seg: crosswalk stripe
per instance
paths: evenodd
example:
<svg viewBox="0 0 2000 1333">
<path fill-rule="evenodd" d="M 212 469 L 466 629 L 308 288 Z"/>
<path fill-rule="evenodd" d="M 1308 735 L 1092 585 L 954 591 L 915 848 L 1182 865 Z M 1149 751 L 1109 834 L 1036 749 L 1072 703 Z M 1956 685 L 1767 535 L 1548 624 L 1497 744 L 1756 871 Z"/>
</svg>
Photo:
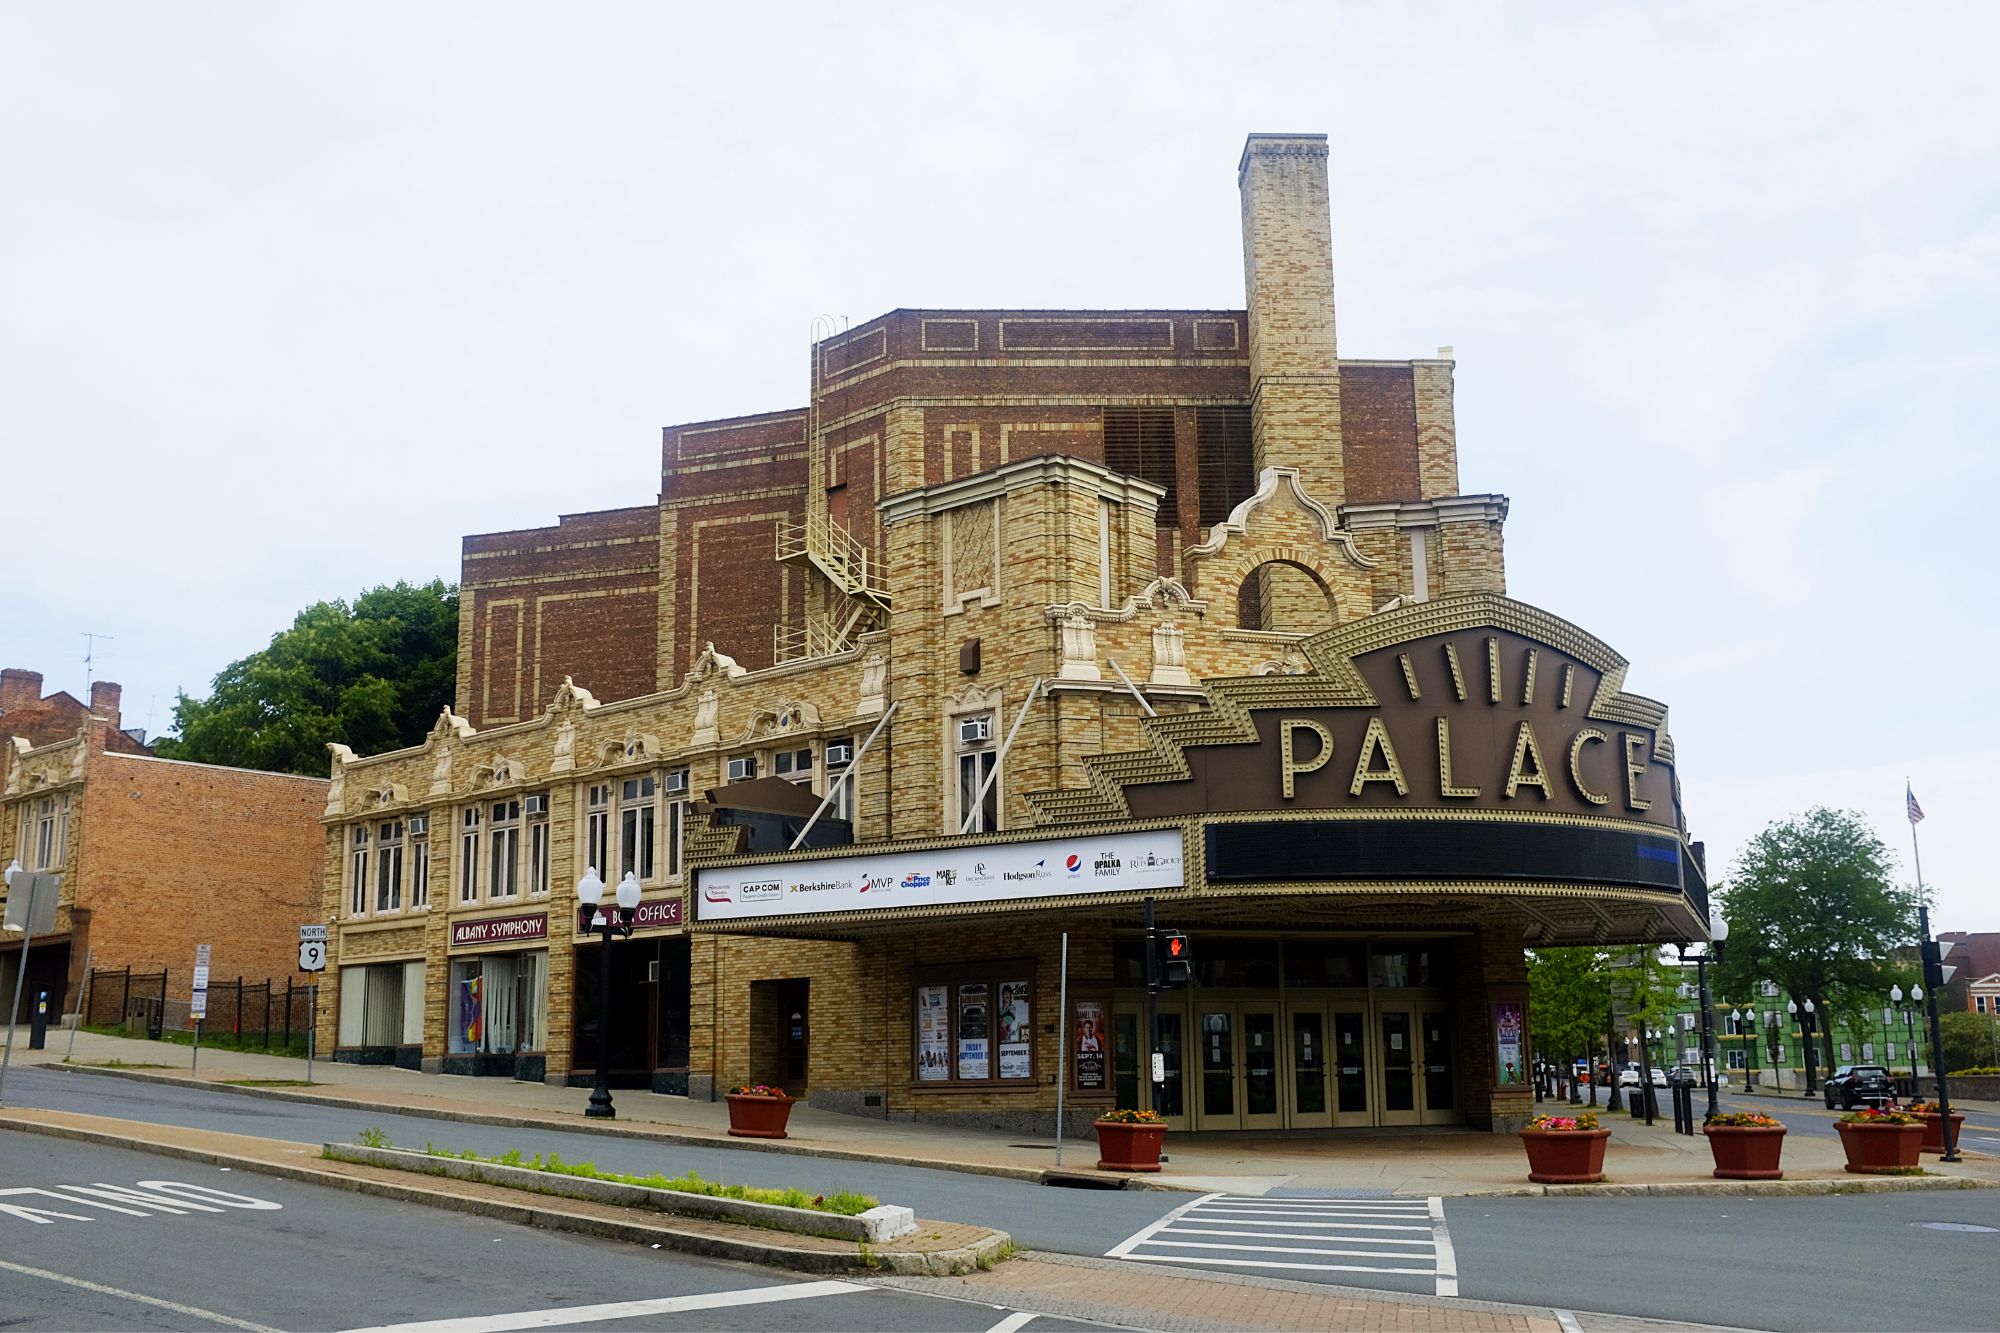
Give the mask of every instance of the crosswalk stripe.
<svg viewBox="0 0 2000 1333">
<path fill-rule="evenodd" d="M 1277 1221 L 1247 1217 L 1215 1217 L 1204 1212 L 1200 1215 L 1203 1221 L 1216 1225 L 1251 1227 L 1264 1226 L 1282 1226 L 1323 1229 L 1341 1229 L 1346 1230 L 1432 1232 L 1433 1228 L 1428 1221 L 1421 1224 L 1395 1224 L 1342 1221 L 1301 1221 L 1281 1220 Z"/>
<path fill-rule="evenodd" d="M 1240 1231 L 1176 1226 L 1158 1234 L 1163 1235 L 1205 1235 L 1221 1237 L 1232 1237 L 1327 1241 L 1348 1239 L 1343 1237 L 1284 1232 Z M 1434 1250 L 1434 1241 L 1429 1239 L 1411 1239 L 1370 1236 L 1365 1238 L 1370 1244 L 1418 1247 Z"/>
<path fill-rule="evenodd" d="M 1383 1251 L 1289 1246 L 1247 1246 L 1195 1241 L 1180 1241 L 1168 1239 L 1154 1239 L 1150 1244 L 1162 1246 L 1259 1254 L 1293 1254 L 1416 1260 L 1425 1256 Z M 1430 1267 L 1411 1271 L 1431 1272 Z"/>
<path fill-rule="evenodd" d="M 1158 1255 L 1130 1254 L 1125 1258 L 1139 1261 L 1186 1265 L 1245 1267 L 1284 1270 L 1394 1274 L 1418 1276 L 1428 1276 L 1432 1270 L 1426 1268 L 1409 1268 L 1332 1264 L 1320 1264 L 1211 1258 L 1189 1255 Z"/>
<path fill-rule="evenodd" d="M 1112 1249 L 1109 1256 L 1149 1262 L 1253 1270 L 1394 1275 L 1434 1284 L 1440 1295 L 1457 1293 L 1456 1261 L 1443 1220 L 1441 1199 L 1352 1200 L 1329 1198 L 1276 1200 L 1261 1196 L 1217 1194 L 1186 1203 Z"/>
</svg>

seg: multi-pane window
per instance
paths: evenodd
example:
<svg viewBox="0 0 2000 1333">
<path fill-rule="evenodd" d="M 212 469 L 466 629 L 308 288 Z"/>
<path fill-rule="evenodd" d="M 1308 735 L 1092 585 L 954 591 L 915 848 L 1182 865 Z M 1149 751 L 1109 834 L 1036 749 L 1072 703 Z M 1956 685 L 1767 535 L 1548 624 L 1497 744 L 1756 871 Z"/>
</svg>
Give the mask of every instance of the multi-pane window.
<svg viewBox="0 0 2000 1333">
<path fill-rule="evenodd" d="M 480 812 L 476 807 L 463 810 L 461 820 L 460 862 L 458 868 L 458 902 L 471 903 L 478 901 L 478 887 L 477 868 L 479 857 L 480 829 Z"/>
<path fill-rule="evenodd" d="M 430 861 L 430 841 L 427 835 L 427 820 L 413 820 L 410 832 L 409 854 L 410 858 L 410 888 L 409 901 L 412 909 L 428 908 Z"/>
<path fill-rule="evenodd" d="M 492 803 L 489 848 L 488 885 L 489 897 L 496 899 L 514 898 L 520 893 L 519 862 L 522 802 L 517 798 Z"/>
<path fill-rule="evenodd" d="M 586 865 L 603 875 L 610 871 L 610 810 L 611 788 L 607 783 L 589 786 L 586 799 L 585 831 Z"/>
<path fill-rule="evenodd" d="M 854 801 L 854 784 L 858 775 L 851 772 L 854 748 L 852 738 L 841 738 L 828 742 L 826 749 L 826 779 L 829 789 L 834 789 L 835 782 L 839 784 L 827 813 L 829 817 L 849 821 L 853 819 Z"/>
<path fill-rule="evenodd" d="M 401 910 L 402 880 L 405 826 L 402 821 L 386 821 L 379 825 L 377 838 L 375 912 L 383 913 Z"/>
<path fill-rule="evenodd" d="M 366 915 L 368 903 L 369 832 L 366 826 L 356 825 L 351 833 L 350 866 L 350 914 L 356 916 Z"/>
<path fill-rule="evenodd" d="M 545 794 L 528 797 L 526 818 L 529 840 L 528 875 L 527 888 L 530 895 L 546 895 L 549 890 L 550 829 L 547 815 L 549 798 Z"/>
<path fill-rule="evenodd" d="M 620 854 L 618 872 L 620 879 L 627 873 L 635 874 L 641 882 L 650 880 L 654 873 L 657 779 L 650 775 L 623 780 L 620 791 L 619 816 Z"/>
<path fill-rule="evenodd" d="M 798 784 L 810 785 L 814 769 L 814 756 L 811 747 L 780 751 L 773 756 L 773 775 Z"/>
<path fill-rule="evenodd" d="M 665 777 L 667 858 L 666 872 L 669 877 L 678 877 L 682 871 L 683 840 L 689 785 L 689 775 L 686 769 L 668 771 Z"/>
<path fill-rule="evenodd" d="M 957 791 L 956 811 L 959 829 L 966 832 L 995 831 L 999 826 L 999 793 L 997 780 L 988 782 L 997 764 L 998 756 L 992 741 L 992 715 L 958 718 Z"/>
<path fill-rule="evenodd" d="M 69 811 L 69 795 L 42 798 L 35 808 L 33 870 L 48 870 L 60 868 L 67 839 Z"/>
</svg>

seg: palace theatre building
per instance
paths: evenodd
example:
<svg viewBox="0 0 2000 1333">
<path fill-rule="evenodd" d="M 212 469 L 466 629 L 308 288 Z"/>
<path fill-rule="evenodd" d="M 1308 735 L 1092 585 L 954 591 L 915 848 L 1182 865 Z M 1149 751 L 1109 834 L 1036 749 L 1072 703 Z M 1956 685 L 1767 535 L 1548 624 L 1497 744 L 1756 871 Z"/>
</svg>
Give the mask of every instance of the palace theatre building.
<svg viewBox="0 0 2000 1333">
<path fill-rule="evenodd" d="M 393 1062 L 442 1073 L 588 1083 L 602 1032 L 617 1085 L 706 1099 L 744 1081 L 780 1083 L 819 1106 L 867 1116 L 1047 1130 L 1062 1089 L 1075 1115 L 1150 1104 L 1187 1131 L 1463 1124 L 1506 1129 L 1528 1115 L 1526 948 L 1701 938 L 1707 890 L 1685 827 L 1665 707 L 1624 690 L 1626 662 L 1583 627 L 1504 595 L 1504 496 L 1459 492 L 1451 359 L 1345 360 L 1336 352 L 1325 138 L 1256 135 L 1239 162 L 1247 298 L 1243 310 L 899 310 L 814 344 L 804 408 L 667 428 L 658 503 L 465 539 L 457 697 L 421 747 L 362 758 L 336 746 L 327 811 L 331 1005 L 322 1036 L 343 1060 Z M 589 866 L 642 891 L 636 932 L 610 945 L 612 1011 L 594 1003 L 604 944 L 578 930 L 575 882 Z M 1162 1083 L 1149 1078 L 1144 920 L 1149 902 L 1159 925 L 1189 937 L 1194 977 L 1158 1003 Z"/>
</svg>

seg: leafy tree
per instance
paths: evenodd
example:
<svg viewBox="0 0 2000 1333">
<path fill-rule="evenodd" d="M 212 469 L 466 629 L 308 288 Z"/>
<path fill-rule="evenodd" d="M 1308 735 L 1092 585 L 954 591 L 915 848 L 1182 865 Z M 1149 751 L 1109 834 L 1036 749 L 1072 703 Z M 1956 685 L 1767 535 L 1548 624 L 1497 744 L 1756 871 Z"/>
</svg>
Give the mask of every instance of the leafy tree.
<svg viewBox="0 0 2000 1333">
<path fill-rule="evenodd" d="M 1817 1012 L 1827 1020 L 1880 1003 L 1891 983 L 1903 973 L 1891 960 L 1894 950 L 1908 947 L 1916 935 L 1917 893 L 1891 881 L 1892 859 L 1887 848 L 1858 813 L 1815 807 L 1801 816 L 1771 823 L 1748 844 L 1721 899 L 1731 931 L 1720 957 L 1718 987 L 1728 994 L 1753 994 L 1757 980 L 1769 979 L 1796 1001 L 1813 1000 Z M 1826 1065 L 1833 1065 L 1832 1022 L 1821 1023 Z"/>
<path fill-rule="evenodd" d="M 1678 988 L 1684 979 L 1684 969 L 1662 958 L 1658 949 L 1649 946 L 1617 958 L 1612 965 L 1610 988 L 1616 1016 L 1634 1025 L 1643 1034 L 1649 1030 L 1666 1028 L 1678 1010 Z"/>
<path fill-rule="evenodd" d="M 1937 1063 L 1949 1074 L 1959 1070 L 2000 1066 L 2000 1018 L 1962 1010 L 1940 1014 L 1940 1030 L 1943 1059 Z"/>
<path fill-rule="evenodd" d="M 1592 1051 L 1605 1030 L 1610 996 L 1606 954 L 1600 949 L 1581 947 L 1536 950 L 1528 956 L 1530 1027 L 1535 1049 L 1563 1066 L 1565 1079 L 1574 1057 Z"/>
<path fill-rule="evenodd" d="M 208 699 L 177 696 L 173 736 L 161 739 L 156 748 L 163 756 L 239 767 L 322 776 L 328 772 L 327 742 L 343 742 L 362 755 L 419 743 L 454 694 L 459 596 L 455 586 L 435 580 L 422 586 L 400 582 L 366 591 L 350 607 L 340 600 L 317 603 L 305 609 L 262 650 L 231 664 L 216 676 Z"/>
</svg>

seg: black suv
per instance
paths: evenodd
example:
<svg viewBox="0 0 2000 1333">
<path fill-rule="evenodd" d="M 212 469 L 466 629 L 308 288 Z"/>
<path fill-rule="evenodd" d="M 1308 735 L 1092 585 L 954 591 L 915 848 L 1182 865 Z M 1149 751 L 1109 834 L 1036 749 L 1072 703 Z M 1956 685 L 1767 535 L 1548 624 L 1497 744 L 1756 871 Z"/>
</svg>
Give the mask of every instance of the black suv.
<svg viewBox="0 0 2000 1333">
<path fill-rule="evenodd" d="M 1829 1109 L 1853 1110 L 1862 1105 L 1881 1106 L 1893 1098 L 1893 1083 L 1887 1068 L 1877 1065 L 1842 1065 L 1825 1079 L 1823 1085 L 1825 1105 Z"/>
</svg>

